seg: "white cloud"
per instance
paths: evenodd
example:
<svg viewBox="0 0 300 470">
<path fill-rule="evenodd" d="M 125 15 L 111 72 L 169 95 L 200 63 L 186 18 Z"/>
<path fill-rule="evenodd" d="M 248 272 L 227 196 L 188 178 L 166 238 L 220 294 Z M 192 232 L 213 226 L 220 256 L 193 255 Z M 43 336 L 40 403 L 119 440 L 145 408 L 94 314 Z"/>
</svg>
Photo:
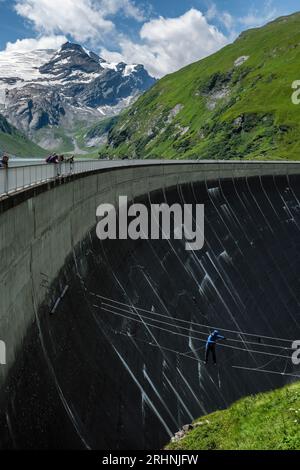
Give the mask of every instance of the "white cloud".
<svg viewBox="0 0 300 470">
<path fill-rule="evenodd" d="M 5 54 L 6 52 L 10 53 L 17 52 L 26 52 L 35 50 L 40 49 L 57 49 L 68 40 L 64 35 L 57 35 L 55 36 L 46 36 L 34 39 L 26 39 L 18 40 L 14 43 L 8 42 L 4 51 L 0 52 L 0 54 Z"/>
<path fill-rule="evenodd" d="M 161 17 L 144 23 L 140 31 L 141 43 L 135 43 L 126 38 L 120 38 L 120 53 L 112 52 L 102 48 L 101 55 L 108 60 L 131 62 L 136 62 L 144 64 L 148 71 L 156 77 L 160 77 L 168 73 L 175 71 L 184 66 L 202 58 L 218 50 L 228 42 L 228 38 L 224 35 L 214 26 L 210 25 L 204 15 L 198 10 L 192 8 L 180 17 L 174 18 L 165 18 Z"/>
<path fill-rule="evenodd" d="M 17 2 L 16 6 L 16 10 L 18 14 L 33 22 L 35 29 L 44 34 L 54 34 L 58 33 L 69 34 L 77 41 L 85 41 L 90 40 L 96 36 L 112 31 L 114 26 L 112 22 L 104 19 L 102 14 L 94 8 L 93 4 L 87 0 L 22 0 Z"/>
<path fill-rule="evenodd" d="M 238 20 L 241 25 L 247 28 L 258 27 L 263 25 L 271 21 L 277 17 L 278 13 L 277 9 L 273 5 L 273 0 L 266 0 L 263 4 L 259 10 L 253 8 L 244 16 L 239 18 Z"/>
<path fill-rule="evenodd" d="M 110 15 L 115 15 L 121 10 L 125 16 L 133 18 L 138 21 L 144 21 L 145 17 L 144 12 L 138 7 L 136 5 L 133 1 L 129 0 L 101 0 L 97 3 L 101 3 L 101 9 L 105 16 Z"/>
<path fill-rule="evenodd" d="M 221 15 L 221 20 L 227 29 L 229 30 L 233 27 L 234 23 L 234 18 L 227 12 L 223 12 Z"/>
<path fill-rule="evenodd" d="M 240 18 L 239 17 L 239 22 L 244 26 L 248 28 L 257 27 L 261 26 L 272 20 L 276 18 L 276 12 L 270 12 L 270 13 L 263 16 L 262 16 L 257 12 L 253 11 L 255 12 L 251 12 L 244 16 Z"/>
<path fill-rule="evenodd" d="M 131 17 L 139 21 L 143 21 L 143 15 L 139 8 L 130 0 L 17 0 L 15 7 L 16 12 L 23 17 L 33 23 L 35 30 L 44 35 L 63 34 L 72 36 L 75 40 L 80 42 L 91 41 L 99 41 L 104 39 L 106 35 L 114 32 L 115 27 L 113 21 L 107 17 L 112 16 L 122 11 L 125 16 Z"/>
<path fill-rule="evenodd" d="M 235 22 L 234 18 L 230 13 L 226 11 L 219 11 L 215 3 L 212 3 L 209 8 L 205 15 L 208 21 L 213 20 L 217 20 L 226 27 L 227 30 L 231 30 L 234 25 L 234 21 Z"/>
<path fill-rule="evenodd" d="M 250 9 L 246 15 L 240 18 L 234 17 L 227 11 L 222 11 L 218 9 L 215 3 L 211 3 L 209 8 L 205 14 L 193 7 L 182 15 L 175 18 L 167 18 L 161 17 L 146 21 L 144 12 L 135 4 L 134 0 L 16 0 L 15 7 L 17 13 L 31 22 L 40 39 L 29 39 L 18 41 L 14 44 L 8 43 L 7 49 L 29 48 L 33 49 L 45 47 L 58 48 L 67 37 L 94 48 L 102 46 L 101 55 L 108 60 L 141 63 L 145 66 L 152 75 L 159 77 L 177 70 L 214 52 L 233 40 L 242 26 L 246 28 L 262 25 L 275 17 L 277 12 L 273 5 L 271 0 L 265 0 L 260 9 Z M 120 13 L 124 16 L 132 18 L 139 22 L 144 22 L 139 32 L 140 39 L 136 41 L 131 40 L 126 34 L 117 30 L 114 21 L 114 16 Z M 213 23 L 226 28 L 227 33 L 223 33 Z"/>
</svg>

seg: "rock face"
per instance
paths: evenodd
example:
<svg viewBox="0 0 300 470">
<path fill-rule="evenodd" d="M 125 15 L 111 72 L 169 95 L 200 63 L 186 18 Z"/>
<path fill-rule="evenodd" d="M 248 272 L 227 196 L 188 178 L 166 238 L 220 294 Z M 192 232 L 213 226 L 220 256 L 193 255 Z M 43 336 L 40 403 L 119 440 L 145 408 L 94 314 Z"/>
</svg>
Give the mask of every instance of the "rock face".
<svg viewBox="0 0 300 470">
<path fill-rule="evenodd" d="M 13 132 L 13 128 L 4 117 L 0 114 L 0 132 L 8 134 L 12 134 Z"/>
<path fill-rule="evenodd" d="M 47 89 L 46 94 L 43 86 L 37 85 L 30 85 L 23 88 L 13 88 L 7 95 L 7 111 L 6 115 L 15 126 L 23 131 L 36 130 L 48 125 L 58 125 L 61 117 L 65 115 L 65 111 L 64 104 L 60 95 L 57 90 Z"/>
<path fill-rule="evenodd" d="M 147 72 L 142 65 L 133 65 L 109 63 L 93 52 L 89 52 L 79 45 L 67 42 L 58 51 L 50 50 L 37 51 L 26 54 L 11 54 L 5 53 L 0 55 L 0 110 L 11 123 L 33 138 L 35 132 L 45 127 L 60 125 L 69 129 L 78 122 L 89 124 L 106 116 L 112 116 L 117 114 L 136 99 L 141 93 L 149 88 L 155 81 Z"/>
</svg>

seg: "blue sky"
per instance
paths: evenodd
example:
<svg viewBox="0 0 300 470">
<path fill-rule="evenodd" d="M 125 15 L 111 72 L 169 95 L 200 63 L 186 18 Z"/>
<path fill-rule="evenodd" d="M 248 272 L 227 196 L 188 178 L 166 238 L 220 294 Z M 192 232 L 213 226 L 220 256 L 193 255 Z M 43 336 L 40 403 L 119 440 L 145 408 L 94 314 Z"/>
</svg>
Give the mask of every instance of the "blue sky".
<svg viewBox="0 0 300 470">
<path fill-rule="evenodd" d="M 77 42 L 98 53 L 108 60 L 143 63 L 152 74 L 159 77 L 176 70 L 185 65 L 208 55 L 235 39 L 242 30 L 261 25 L 279 16 L 289 14 L 300 10 L 300 0 L 252 0 L 248 1 L 232 0 L 0 0 L 0 51 L 7 51 L 11 53 L 41 48 L 57 48 L 66 40 Z"/>
</svg>

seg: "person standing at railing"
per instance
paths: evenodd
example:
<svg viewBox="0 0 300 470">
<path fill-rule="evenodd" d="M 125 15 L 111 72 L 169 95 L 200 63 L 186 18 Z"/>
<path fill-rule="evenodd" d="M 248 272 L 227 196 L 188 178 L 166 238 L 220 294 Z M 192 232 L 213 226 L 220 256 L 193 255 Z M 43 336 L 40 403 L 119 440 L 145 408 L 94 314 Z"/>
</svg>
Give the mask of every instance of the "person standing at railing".
<svg viewBox="0 0 300 470">
<path fill-rule="evenodd" d="M 55 154 L 48 156 L 46 159 L 46 163 L 49 164 L 55 164 L 56 166 L 56 176 L 58 177 L 62 175 L 66 169 L 66 167 L 63 172 L 62 169 L 62 164 L 65 163 L 69 163 L 70 165 L 70 173 L 74 172 L 73 171 L 74 161 L 74 155 L 70 156 L 72 157 L 67 158 L 66 159 L 64 155 L 60 155 Z"/>
<path fill-rule="evenodd" d="M 4 171 L 5 169 L 4 180 L 4 193 L 7 193 L 8 191 L 8 175 L 9 159 L 8 155 L 4 154 L 3 155 L 0 161 L 0 169 L 1 167 Z"/>
<path fill-rule="evenodd" d="M 9 162 L 9 158 L 8 156 L 4 154 L 1 159 L 0 164 L 0 168 L 8 169 Z"/>
<path fill-rule="evenodd" d="M 74 163 L 74 158 L 75 158 L 73 154 L 72 156 L 67 159 L 66 162 L 68 162 L 70 165 L 70 175 L 73 171 Z"/>
<path fill-rule="evenodd" d="M 56 166 L 56 175 L 58 178 L 61 174 L 61 168 L 62 164 L 64 161 L 64 155 L 60 155 L 55 154 L 48 156 L 46 159 L 46 163 L 49 164 L 55 164 Z"/>
<path fill-rule="evenodd" d="M 55 164 L 59 162 L 59 158 L 57 154 L 55 154 L 48 156 L 46 159 L 46 163 L 49 164 Z"/>
</svg>

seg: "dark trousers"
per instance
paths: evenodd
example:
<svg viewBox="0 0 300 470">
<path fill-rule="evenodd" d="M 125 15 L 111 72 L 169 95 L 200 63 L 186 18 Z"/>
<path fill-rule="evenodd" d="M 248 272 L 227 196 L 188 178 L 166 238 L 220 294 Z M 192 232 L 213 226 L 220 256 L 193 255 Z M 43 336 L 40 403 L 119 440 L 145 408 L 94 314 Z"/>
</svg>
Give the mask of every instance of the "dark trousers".
<svg viewBox="0 0 300 470">
<path fill-rule="evenodd" d="M 211 354 L 212 354 L 214 363 L 216 364 L 216 345 L 212 343 L 213 344 L 209 344 L 206 346 L 205 357 L 205 362 L 208 362 L 209 356 Z"/>
</svg>

